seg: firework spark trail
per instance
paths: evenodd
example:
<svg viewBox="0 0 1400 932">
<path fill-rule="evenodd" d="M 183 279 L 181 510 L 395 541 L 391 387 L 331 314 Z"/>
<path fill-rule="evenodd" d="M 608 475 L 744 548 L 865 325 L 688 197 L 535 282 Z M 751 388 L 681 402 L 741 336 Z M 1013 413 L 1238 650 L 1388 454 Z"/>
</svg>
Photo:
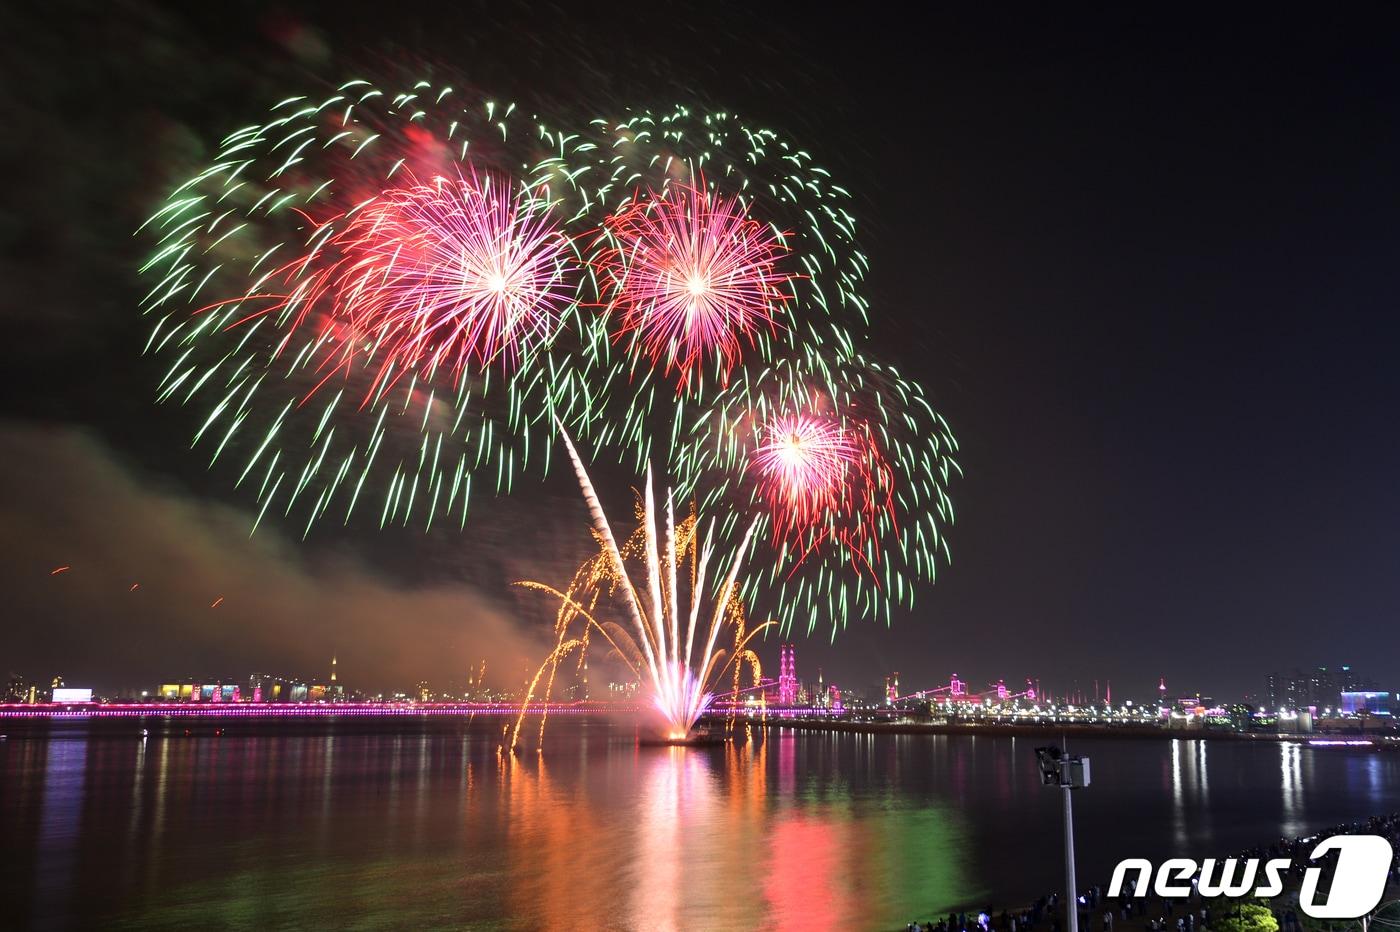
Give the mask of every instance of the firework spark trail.
<svg viewBox="0 0 1400 932">
<path fill-rule="evenodd" d="M 690 619 L 687 629 L 687 645 L 694 642 L 706 580 L 704 567 L 696 568 L 689 611 L 683 609 L 674 580 L 681 551 L 708 553 L 709 547 L 698 542 L 698 519 L 694 520 L 688 534 L 677 535 L 673 507 L 667 495 L 666 555 L 661 553 L 656 531 L 656 503 L 649 474 L 641 525 L 640 555 L 645 564 L 650 599 L 645 601 L 632 581 L 623 552 L 634 547 L 620 548 L 588 474 L 570 438 L 561 431 L 613 581 L 620 587 L 635 629 L 645 675 L 650 679 L 654 704 L 666 723 L 668 738 L 679 739 L 688 736 L 714 697 L 710 687 L 732 664 L 744 661 L 747 640 L 772 623 L 764 623 L 745 633 L 741 625 L 733 652 L 725 660 L 725 652 L 716 650 L 717 639 L 730 621 L 735 621 L 737 581 L 753 530 L 753 525 L 731 558 L 729 568 L 716 597 L 709 626 L 701 632 L 705 647 L 694 665 L 688 645 L 683 656 L 677 620 L 684 614 Z M 557 647 L 546 664 L 557 664 L 577 640 L 566 640 L 560 626 Z M 567 593 L 560 596 L 591 624 L 605 630 L 582 605 Z M 667 567 L 666 595 L 662 593 L 663 561 Z M 526 701 L 531 701 L 541 674 L 537 674 Z M 674 628 L 668 639 L 667 626 Z"/>
<path fill-rule="evenodd" d="M 596 533 L 601 537 L 605 550 L 622 585 L 629 611 L 637 629 L 638 641 L 641 645 L 653 684 L 658 695 L 663 692 L 656 657 L 652 645 L 652 635 L 638 595 L 626 571 L 624 562 L 603 509 L 585 469 L 569 437 L 561 431 L 561 435 L 580 484 Z"/>
</svg>

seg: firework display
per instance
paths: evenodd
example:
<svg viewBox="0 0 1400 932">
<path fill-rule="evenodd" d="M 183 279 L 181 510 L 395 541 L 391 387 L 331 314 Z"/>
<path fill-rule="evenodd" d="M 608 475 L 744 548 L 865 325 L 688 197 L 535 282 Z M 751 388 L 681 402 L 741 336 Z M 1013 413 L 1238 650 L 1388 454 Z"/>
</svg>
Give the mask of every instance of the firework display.
<svg viewBox="0 0 1400 932">
<path fill-rule="evenodd" d="M 664 537 L 659 535 L 658 505 L 649 468 L 637 529 L 619 545 L 588 473 L 566 432 L 562 438 L 589 509 L 599 553 L 582 565 L 565 591 L 532 580 L 519 584 L 549 593 L 561 601 L 555 620 L 555 647 L 529 684 L 509 745 L 515 750 L 525 715 L 533 702 L 549 703 L 558 665 L 575 651 L 583 664 L 593 633 L 598 634 L 638 680 L 647 685 L 666 740 L 683 741 L 690 737 L 698 720 L 709 709 L 719 685 L 732 674 L 732 698 L 738 699 L 741 674 L 747 664 L 756 687 L 762 685 L 761 664 L 748 642 L 776 621 L 749 627 L 739 595 L 739 577 L 754 527 L 752 523 L 735 551 L 718 560 L 713 536 L 705 540 L 696 513 L 677 524 L 673 502 L 668 494 L 664 503 Z M 604 595 L 620 596 L 631 626 L 600 618 L 599 602 Z M 708 573 L 721 564 L 728 568 L 714 575 L 723 581 L 707 600 Z M 732 645 L 719 644 L 720 635 L 732 631 Z M 547 721 L 541 717 L 540 739 Z"/>
<path fill-rule="evenodd" d="M 944 530 L 955 518 L 948 487 L 959 474 L 954 436 L 919 388 L 892 369 L 858 355 L 815 373 L 791 359 L 748 370 L 690 422 L 691 437 L 678 457 L 691 484 L 684 488 L 706 508 L 731 501 L 737 515 L 757 515 L 760 561 L 770 572 L 748 576 L 743 598 L 769 606 L 787 625 L 804 616 L 810 630 L 822 616 L 838 626 L 849 617 L 887 616 L 892 604 L 912 602 L 916 580 L 934 580 L 938 562 L 951 557 Z M 724 530 L 732 535 L 735 523 L 731 518 Z"/>
<path fill-rule="evenodd" d="M 867 357 L 866 257 L 857 249 L 849 194 L 803 149 L 730 113 L 675 110 L 557 121 L 425 82 L 397 95 L 355 80 L 321 100 L 293 97 L 275 106 L 269 121 L 227 135 L 209 165 L 178 186 L 142 230 L 155 239 L 144 310 L 153 323 L 147 350 L 167 360 L 158 396 L 200 410 L 195 443 L 256 492 L 260 515 L 279 513 L 309 532 L 327 514 L 346 523 L 364 509 L 381 523 L 466 522 L 473 486 L 507 493 L 524 477 L 544 474 L 560 426 L 603 457 L 638 466 L 656 459 L 677 481 L 676 494 L 723 518 L 714 532 L 723 553 L 740 554 L 743 529 L 753 527 L 751 560 L 767 570 L 743 576 L 744 600 L 790 625 L 839 628 L 851 617 L 885 617 L 946 559 L 956 447 L 951 432 L 917 385 Z"/>
<path fill-rule="evenodd" d="M 515 368 L 534 345 L 547 341 L 573 296 L 569 279 L 578 271 L 568 260 L 569 241 L 548 223 L 547 210 L 513 195 L 508 180 L 493 184 L 491 177 L 448 180 L 439 175 L 432 184 L 389 189 L 344 220 L 344 226 L 320 251 L 338 253 L 337 259 L 318 262 L 316 254 L 298 258 L 273 275 L 290 289 L 255 315 L 280 314 L 294 307 L 281 348 L 287 345 L 295 329 L 325 301 L 314 351 L 322 359 L 323 383 L 375 360 L 366 404 L 389 389 L 395 379 L 408 375 L 430 382 L 439 369 L 447 369 L 455 386 L 471 367 L 483 370 L 499 360 L 505 369 Z"/>
</svg>

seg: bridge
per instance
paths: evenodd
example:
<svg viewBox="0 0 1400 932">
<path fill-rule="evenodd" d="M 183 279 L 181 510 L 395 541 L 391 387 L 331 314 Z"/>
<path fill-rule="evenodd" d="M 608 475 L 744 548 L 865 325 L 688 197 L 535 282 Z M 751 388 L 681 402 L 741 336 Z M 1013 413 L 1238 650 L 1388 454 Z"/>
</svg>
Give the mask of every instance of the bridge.
<svg viewBox="0 0 1400 932">
<path fill-rule="evenodd" d="M 89 704 L 74 705 L 48 703 L 29 705 L 0 705 L 0 720 L 14 719 L 169 718 L 219 718 L 224 719 L 362 717 L 480 716 L 512 716 L 520 714 L 521 706 L 516 703 L 227 703 L 178 704 L 170 703 Z M 640 707 L 620 704 L 579 702 L 571 703 L 532 704 L 525 710 L 528 715 L 594 715 L 638 712 Z"/>
</svg>

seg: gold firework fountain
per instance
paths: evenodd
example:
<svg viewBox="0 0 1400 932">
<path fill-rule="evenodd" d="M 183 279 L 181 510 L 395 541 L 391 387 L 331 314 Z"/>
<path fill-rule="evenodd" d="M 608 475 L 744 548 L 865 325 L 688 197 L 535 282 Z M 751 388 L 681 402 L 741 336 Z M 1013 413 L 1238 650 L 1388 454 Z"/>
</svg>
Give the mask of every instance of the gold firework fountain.
<svg viewBox="0 0 1400 932">
<path fill-rule="evenodd" d="M 749 669 L 755 687 L 762 681 L 758 657 L 747 645 L 754 636 L 776 622 L 768 621 L 749 629 L 739 594 L 741 565 L 755 529 L 751 523 L 711 599 L 704 598 L 715 556 L 711 520 L 702 541 L 699 516 L 694 511 L 677 525 L 669 490 L 664 500 L 664 539 L 658 532 L 658 511 L 650 465 L 634 531 L 619 545 L 586 470 L 569 437 L 561 432 L 592 519 L 592 532 L 600 551 L 582 564 L 565 590 L 530 580 L 517 585 L 548 593 L 560 600 L 554 627 L 555 646 L 531 681 L 509 741 L 515 750 L 529 704 L 549 701 L 560 664 L 574 654 L 581 668 L 595 636 L 602 638 L 615 656 L 625 663 L 648 694 L 662 722 L 661 738 L 678 743 L 693 738 L 696 724 L 714 700 L 721 684 L 729 677 L 736 702 L 743 670 Z M 628 624 L 612 620 L 603 609 L 615 609 L 619 601 Z M 728 647 L 720 644 L 726 635 L 732 637 Z"/>
</svg>

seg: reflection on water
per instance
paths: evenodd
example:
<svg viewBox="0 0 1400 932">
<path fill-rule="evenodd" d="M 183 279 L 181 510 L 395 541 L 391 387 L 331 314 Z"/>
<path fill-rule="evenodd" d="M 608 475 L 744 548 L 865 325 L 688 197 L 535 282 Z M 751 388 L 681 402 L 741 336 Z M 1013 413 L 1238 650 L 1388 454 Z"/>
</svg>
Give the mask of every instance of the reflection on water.
<svg viewBox="0 0 1400 932">
<path fill-rule="evenodd" d="M 39 896 L 63 906 L 64 895 L 72 884 L 77 859 L 78 829 L 83 801 L 87 741 L 80 739 L 61 743 L 51 751 L 45 763 L 38 836 L 34 849 L 35 871 Z M 60 910 L 58 918 L 67 918 Z"/>
<path fill-rule="evenodd" d="M 1041 787 L 1031 756 L 1035 741 L 996 738 L 753 733 L 742 743 L 691 749 L 640 747 L 625 726 L 562 724 L 543 755 L 504 756 L 495 727 L 436 723 L 411 733 L 376 734 L 345 727 L 300 734 L 151 735 L 74 730 L 49 739 L 16 737 L 0 744 L 0 834 L 11 846 L 0 885 L 10 916 L 38 928 L 302 927 L 359 921 L 364 927 L 745 928 L 897 928 L 957 906 L 1016 905 L 1057 886 L 1060 869 L 1059 800 Z M 1080 871 L 1087 883 L 1104 879 L 1122 856 L 1206 856 L 1400 807 L 1400 769 L 1392 756 L 1281 745 L 1124 740 L 1076 741 L 1074 751 L 1093 758 L 1094 784 L 1075 798 Z"/>
<path fill-rule="evenodd" d="M 1302 790 L 1300 768 L 1300 762 L 1303 751 L 1299 745 L 1292 743 L 1284 743 L 1279 746 L 1283 808 L 1283 822 L 1282 835 L 1295 836 L 1303 834 L 1305 830 L 1302 820 Z"/>
</svg>

